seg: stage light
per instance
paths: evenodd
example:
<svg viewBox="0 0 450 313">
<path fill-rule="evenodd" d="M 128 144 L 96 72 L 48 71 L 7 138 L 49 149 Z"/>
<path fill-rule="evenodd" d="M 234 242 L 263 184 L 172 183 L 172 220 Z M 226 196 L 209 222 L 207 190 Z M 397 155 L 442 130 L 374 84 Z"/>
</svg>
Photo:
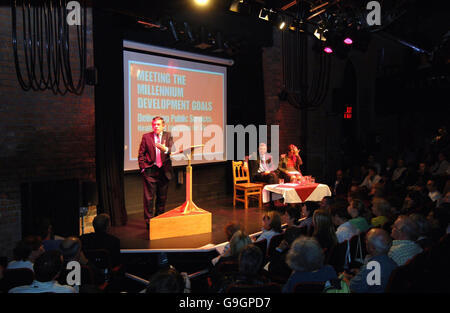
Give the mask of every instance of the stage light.
<svg viewBox="0 0 450 313">
<path fill-rule="evenodd" d="M 279 16 L 277 21 L 278 27 L 281 31 L 282 30 L 286 27 L 286 23 L 284 19 L 282 18 L 284 17 Z"/>
<path fill-rule="evenodd" d="M 209 0 L 194 0 L 194 3 L 200 6 L 204 6 L 208 4 L 209 2 Z"/>
<path fill-rule="evenodd" d="M 229 8 L 229 10 L 234 12 L 239 13 L 239 9 L 241 3 L 242 5 L 244 1 L 242 0 L 233 0 Z"/>
<path fill-rule="evenodd" d="M 174 39 L 176 42 L 179 41 L 179 38 L 173 22 L 172 20 L 169 20 L 169 27 Z"/>
<path fill-rule="evenodd" d="M 329 54 L 333 53 L 333 49 L 329 46 L 327 46 L 322 50 L 326 53 Z"/>
<path fill-rule="evenodd" d="M 347 37 L 344 39 L 344 43 L 348 45 L 350 45 L 354 42 L 353 41 L 350 37 Z"/>
<path fill-rule="evenodd" d="M 304 32 L 305 30 L 305 26 L 303 21 L 300 21 L 296 19 L 294 19 L 294 20 L 289 27 L 289 28 L 291 31 L 295 31 Z"/>
<path fill-rule="evenodd" d="M 318 39 L 322 41 L 326 41 L 327 40 L 325 34 L 325 33 L 329 30 L 325 29 L 318 27 L 314 32 L 314 36 Z"/>
<path fill-rule="evenodd" d="M 318 39 L 322 41 L 326 41 L 327 39 L 326 34 L 328 31 L 326 24 L 322 21 L 320 21 L 317 25 L 317 27 L 314 32 L 313 35 Z"/>
<path fill-rule="evenodd" d="M 269 12 L 268 10 L 263 8 L 264 9 L 261 9 L 259 14 L 259 18 L 264 20 L 269 21 Z"/>
</svg>

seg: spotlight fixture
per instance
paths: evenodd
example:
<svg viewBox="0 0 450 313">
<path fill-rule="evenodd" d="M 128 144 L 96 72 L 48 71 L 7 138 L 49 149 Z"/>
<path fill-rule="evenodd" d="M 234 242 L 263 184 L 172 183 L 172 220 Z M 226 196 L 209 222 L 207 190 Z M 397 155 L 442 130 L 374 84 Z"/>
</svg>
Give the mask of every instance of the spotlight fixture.
<svg viewBox="0 0 450 313">
<path fill-rule="evenodd" d="M 210 34 L 204 26 L 201 26 L 200 29 L 200 41 L 195 47 L 202 49 L 206 49 L 211 47 L 212 46 L 209 41 Z"/>
<path fill-rule="evenodd" d="M 240 7 L 244 4 L 244 0 L 232 0 L 232 2 L 229 8 L 230 11 L 238 13 L 240 12 Z"/>
<path fill-rule="evenodd" d="M 283 17 L 282 16 L 278 16 L 277 23 L 279 29 L 282 30 L 286 27 L 286 23 Z"/>
<path fill-rule="evenodd" d="M 223 52 L 224 50 L 223 36 L 221 32 L 217 32 L 215 40 L 216 49 L 212 51 L 215 52 Z"/>
<path fill-rule="evenodd" d="M 199 6 L 204 6 L 208 4 L 209 2 L 209 0 L 194 0 L 194 3 L 198 5 Z"/>
<path fill-rule="evenodd" d="M 259 17 L 259 18 L 264 20 L 269 21 L 269 11 L 267 9 L 263 8 L 260 10 Z"/>
<path fill-rule="evenodd" d="M 329 46 L 325 46 L 327 47 L 324 47 L 323 51 L 328 54 L 329 54 L 333 53 L 333 49 Z"/>
<path fill-rule="evenodd" d="M 292 31 L 305 32 L 305 25 L 303 21 L 301 20 L 294 19 L 294 20 L 289 27 L 290 30 Z"/>
<path fill-rule="evenodd" d="M 172 20 L 169 20 L 169 27 L 175 41 L 178 42 L 179 40 L 179 38 L 173 22 Z"/>
<path fill-rule="evenodd" d="M 314 33 L 313 33 L 316 38 L 322 41 L 326 41 L 327 39 L 325 34 L 329 31 L 323 23 L 319 23 L 317 28 L 315 29 Z"/>
<path fill-rule="evenodd" d="M 188 38 L 191 43 L 195 41 L 195 40 L 191 31 L 189 24 L 186 22 L 184 22 L 184 28 L 185 34 L 186 34 Z"/>
<path fill-rule="evenodd" d="M 347 37 L 344 39 L 344 43 L 348 45 L 350 45 L 354 42 L 353 41 L 350 37 Z"/>
</svg>

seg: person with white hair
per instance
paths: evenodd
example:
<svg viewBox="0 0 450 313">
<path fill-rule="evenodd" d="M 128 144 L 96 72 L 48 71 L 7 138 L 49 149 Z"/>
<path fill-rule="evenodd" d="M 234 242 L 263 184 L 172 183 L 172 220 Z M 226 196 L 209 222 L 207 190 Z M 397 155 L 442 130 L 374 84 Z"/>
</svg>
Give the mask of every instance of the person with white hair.
<svg viewBox="0 0 450 313">
<path fill-rule="evenodd" d="M 366 257 L 367 263 L 362 266 L 357 272 L 355 276 L 350 280 L 349 285 L 351 291 L 357 293 L 380 293 L 384 292 L 392 272 L 398 265 L 388 256 L 388 252 L 391 246 L 392 241 L 388 234 L 385 230 L 378 228 L 374 228 L 369 230 L 366 237 L 366 247 L 368 255 Z M 373 267 L 368 268 L 368 264 L 375 261 L 379 264 L 379 284 L 369 285 L 367 279 L 374 269 Z"/>
<path fill-rule="evenodd" d="M 288 265 L 293 271 L 288 280 L 284 286 L 282 291 L 285 293 L 290 293 L 294 292 L 294 289 L 297 284 L 305 282 L 325 282 L 331 280 L 337 279 L 337 275 L 333 267 L 329 265 L 324 265 L 324 256 L 322 248 L 317 240 L 312 237 L 301 236 L 293 242 L 286 258 L 286 261 Z"/>
<path fill-rule="evenodd" d="M 422 252 L 424 250 L 415 242 L 418 238 L 419 234 L 419 229 L 417 225 L 414 220 L 409 217 L 405 215 L 400 215 L 395 222 L 392 228 L 391 236 L 394 240 L 388 254 L 399 266 L 404 265 L 405 263 L 416 255 Z"/>
</svg>

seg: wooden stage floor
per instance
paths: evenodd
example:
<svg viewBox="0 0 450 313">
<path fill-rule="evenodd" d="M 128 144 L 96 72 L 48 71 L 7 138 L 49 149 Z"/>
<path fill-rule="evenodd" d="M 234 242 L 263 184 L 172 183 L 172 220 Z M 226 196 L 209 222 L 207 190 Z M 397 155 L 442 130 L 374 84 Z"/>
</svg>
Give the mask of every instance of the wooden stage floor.
<svg viewBox="0 0 450 313">
<path fill-rule="evenodd" d="M 232 197 L 210 200 L 195 200 L 197 206 L 212 213 L 212 232 L 206 234 L 155 240 L 149 240 L 148 235 L 142 212 L 128 215 L 128 223 L 124 226 L 111 227 L 111 233 L 121 239 L 121 249 L 133 250 L 144 249 L 197 249 L 209 244 L 216 245 L 227 241 L 224 231 L 225 225 L 231 221 L 236 221 L 240 223 L 242 229 L 248 234 L 252 234 L 261 231 L 262 223 L 263 208 L 254 207 L 258 203 L 255 201 L 250 204 L 254 206 L 245 210 L 242 203 L 237 203 L 236 208 L 233 208 Z M 167 211 L 173 209 L 168 206 Z"/>
</svg>

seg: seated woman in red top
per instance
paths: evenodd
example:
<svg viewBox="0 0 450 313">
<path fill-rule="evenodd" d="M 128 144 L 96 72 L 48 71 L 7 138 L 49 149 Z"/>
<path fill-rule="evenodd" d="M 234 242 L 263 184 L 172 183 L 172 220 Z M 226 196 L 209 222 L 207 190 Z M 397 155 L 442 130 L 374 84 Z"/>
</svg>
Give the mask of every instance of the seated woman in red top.
<svg viewBox="0 0 450 313">
<path fill-rule="evenodd" d="M 289 182 L 293 176 L 297 175 L 301 175 L 300 167 L 303 163 L 301 158 L 299 155 L 299 149 L 295 145 L 291 144 L 288 149 L 288 154 L 282 154 L 280 160 L 278 168 L 279 173 L 279 177 L 284 178 L 286 182 Z"/>
</svg>

